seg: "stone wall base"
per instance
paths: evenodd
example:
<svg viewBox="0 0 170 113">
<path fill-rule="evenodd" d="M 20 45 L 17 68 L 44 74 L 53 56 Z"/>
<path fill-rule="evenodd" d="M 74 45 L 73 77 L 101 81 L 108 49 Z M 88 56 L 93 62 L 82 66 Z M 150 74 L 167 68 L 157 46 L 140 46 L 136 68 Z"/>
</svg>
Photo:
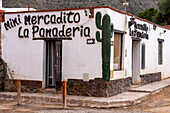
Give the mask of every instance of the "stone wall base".
<svg viewBox="0 0 170 113">
<path fill-rule="evenodd" d="M 42 86 L 42 81 L 38 81 L 28 80 L 21 80 L 21 90 L 24 92 L 40 92 L 40 90 Z M 17 91 L 17 80 L 13 79 L 6 79 L 3 84 L 3 88 L 2 86 L 0 90 L 5 91 L 10 91 L 14 92 L 12 91 Z"/>
<path fill-rule="evenodd" d="M 161 72 L 157 72 L 159 73 L 151 73 L 143 75 L 140 75 L 141 79 L 141 85 L 145 85 L 153 82 L 160 81 L 161 79 Z"/>
<path fill-rule="evenodd" d="M 95 78 L 94 80 L 90 80 L 87 82 L 84 81 L 79 79 L 68 79 L 68 93 L 69 95 L 86 96 L 103 97 L 108 97 L 113 96 L 126 91 L 131 87 L 132 78 L 130 77 L 127 78 L 114 80 L 108 81 L 110 82 L 105 81 L 104 82 L 102 78 Z"/>
</svg>

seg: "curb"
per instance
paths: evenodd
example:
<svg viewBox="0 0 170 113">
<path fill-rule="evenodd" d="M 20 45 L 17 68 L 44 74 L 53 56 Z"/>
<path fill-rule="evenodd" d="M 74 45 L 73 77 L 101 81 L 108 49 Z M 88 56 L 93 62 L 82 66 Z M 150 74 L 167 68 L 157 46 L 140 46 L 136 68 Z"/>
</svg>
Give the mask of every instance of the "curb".
<svg viewBox="0 0 170 113">
<path fill-rule="evenodd" d="M 77 96 L 72 96 L 68 95 L 67 98 L 67 106 L 77 107 L 81 107 L 100 108 L 113 108 L 126 107 L 138 104 L 146 100 L 148 96 L 160 93 L 162 89 L 163 89 L 170 86 L 169 82 L 168 80 L 168 84 L 166 84 L 155 90 L 149 91 L 144 91 L 143 93 L 143 90 L 139 91 L 137 90 L 136 92 L 135 90 L 122 93 L 122 94 L 111 97 L 106 98 L 98 97 L 87 97 L 79 96 L 77 99 Z M 21 96 L 21 105 L 23 100 L 24 101 L 30 103 L 48 104 L 63 105 L 62 95 L 60 94 L 35 93 L 22 93 Z M 0 92 L 0 99 L 17 99 L 17 92 Z"/>
<path fill-rule="evenodd" d="M 101 101 L 85 100 L 68 99 L 67 100 L 67 106 L 76 107 L 82 107 L 99 108 L 113 108 L 126 107 L 138 104 L 145 100 L 145 98 L 149 96 L 150 94 L 146 95 L 148 96 L 144 96 L 140 98 L 130 101 L 126 101 L 114 102 Z M 28 103 L 45 104 L 51 104 L 62 105 L 63 101 L 62 103 L 62 97 L 60 98 L 55 98 L 43 97 L 23 95 L 21 94 L 21 103 L 22 105 L 22 101 L 28 102 Z M 9 94 L 8 95 L 6 94 L 1 94 L 0 92 L 0 99 L 4 98 L 7 99 L 17 99 L 17 95 L 11 94 L 13 95 Z"/>
</svg>

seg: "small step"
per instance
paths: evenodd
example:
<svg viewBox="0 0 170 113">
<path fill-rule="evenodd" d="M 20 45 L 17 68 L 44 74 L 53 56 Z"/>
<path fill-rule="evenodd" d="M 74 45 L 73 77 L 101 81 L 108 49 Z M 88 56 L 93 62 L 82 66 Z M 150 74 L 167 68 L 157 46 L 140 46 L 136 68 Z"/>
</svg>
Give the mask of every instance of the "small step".
<svg viewBox="0 0 170 113">
<path fill-rule="evenodd" d="M 136 85 L 132 85 L 131 88 L 135 88 L 140 86 L 142 86 L 138 84 Z"/>
<path fill-rule="evenodd" d="M 147 93 L 151 93 L 151 91 L 139 90 L 130 89 L 127 91 L 132 92 L 136 92 Z"/>
<path fill-rule="evenodd" d="M 56 88 L 48 88 L 44 89 L 45 93 L 58 94 L 62 94 L 62 91 L 61 90 L 57 91 L 56 92 Z"/>
</svg>

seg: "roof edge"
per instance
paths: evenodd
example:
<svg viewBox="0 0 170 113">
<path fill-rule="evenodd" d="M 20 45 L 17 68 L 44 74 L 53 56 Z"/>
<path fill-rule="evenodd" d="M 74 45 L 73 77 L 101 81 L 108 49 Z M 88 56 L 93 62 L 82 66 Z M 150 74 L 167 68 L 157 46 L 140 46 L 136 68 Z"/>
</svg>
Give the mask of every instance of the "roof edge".
<svg viewBox="0 0 170 113">
<path fill-rule="evenodd" d="M 86 9 L 91 8 L 95 8 L 93 9 L 98 8 L 108 8 L 117 12 L 122 13 L 120 14 L 125 14 L 131 16 L 133 16 L 138 19 L 142 21 L 144 21 L 151 24 L 154 24 L 165 29 L 166 29 L 170 30 L 170 28 L 168 27 L 159 25 L 149 21 L 141 18 L 129 13 L 122 11 L 119 10 L 110 6 L 96 6 L 94 7 L 87 7 L 73 8 L 58 9 L 41 10 L 37 10 L 29 11 L 24 11 L 10 12 L 4 12 L 4 14 L 13 14 L 24 13 L 28 13 L 41 12 L 45 12 L 60 11 L 75 10 Z"/>
</svg>

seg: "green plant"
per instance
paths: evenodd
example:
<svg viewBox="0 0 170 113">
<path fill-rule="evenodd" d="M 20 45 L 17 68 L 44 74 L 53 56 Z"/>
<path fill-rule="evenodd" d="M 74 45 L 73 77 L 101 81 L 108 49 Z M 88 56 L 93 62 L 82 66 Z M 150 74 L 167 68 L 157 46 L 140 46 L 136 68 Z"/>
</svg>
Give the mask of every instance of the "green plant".
<svg viewBox="0 0 170 113">
<path fill-rule="evenodd" d="M 158 13 L 158 10 L 153 8 L 149 8 L 151 9 L 147 9 L 143 12 L 140 12 L 137 16 L 139 17 L 150 21 L 153 22 L 155 17 Z"/>
<path fill-rule="evenodd" d="M 100 33 L 98 30 L 96 33 L 96 40 L 100 42 L 102 42 L 102 70 L 103 80 L 106 81 L 110 81 L 110 50 L 111 46 L 110 48 L 111 39 L 113 31 L 113 24 L 110 23 L 110 16 L 107 14 L 104 15 L 102 21 L 102 25 L 101 22 L 101 14 L 102 13 L 98 12 L 96 14 L 95 21 L 96 19 L 96 24 L 97 28 L 102 30 L 102 38 L 100 38 Z"/>
</svg>

